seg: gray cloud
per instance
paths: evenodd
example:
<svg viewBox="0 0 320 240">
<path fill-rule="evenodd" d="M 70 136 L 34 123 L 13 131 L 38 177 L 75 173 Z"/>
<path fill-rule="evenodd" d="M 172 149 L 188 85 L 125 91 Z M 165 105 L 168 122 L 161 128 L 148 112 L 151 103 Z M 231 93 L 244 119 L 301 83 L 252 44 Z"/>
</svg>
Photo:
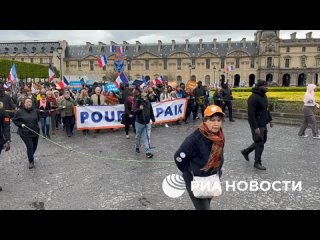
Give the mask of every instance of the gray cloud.
<svg viewBox="0 0 320 240">
<path fill-rule="evenodd" d="M 28 41 L 32 40 L 45 41 L 52 41 L 67 40 L 69 44 L 75 45 L 80 44 L 85 44 L 85 42 L 90 42 L 96 44 L 100 41 L 108 44 L 111 41 L 122 43 L 122 41 L 126 41 L 132 44 L 139 40 L 142 43 L 156 43 L 159 39 L 164 43 L 170 43 L 172 39 L 179 43 L 185 42 L 185 39 L 189 39 L 190 42 L 198 42 L 200 38 L 205 42 L 211 42 L 215 37 L 219 41 L 225 41 L 229 38 L 235 41 L 238 41 L 245 37 L 248 40 L 253 40 L 255 30 L 0 30 L 0 41 Z M 314 38 L 320 38 L 320 30 L 280 30 L 280 37 L 288 39 L 291 33 L 296 32 L 298 38 L 305 38 L 305 33 L 312 31 Z"/>
</svg>

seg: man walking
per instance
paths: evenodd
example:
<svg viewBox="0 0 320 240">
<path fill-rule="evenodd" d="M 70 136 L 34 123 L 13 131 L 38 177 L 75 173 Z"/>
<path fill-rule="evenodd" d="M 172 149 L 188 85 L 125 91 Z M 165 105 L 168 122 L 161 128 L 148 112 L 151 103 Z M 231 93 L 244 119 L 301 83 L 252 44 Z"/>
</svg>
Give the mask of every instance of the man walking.
<svg viewBox="0 0 320 240">
<path fill-rule="evenodd" d="M 138 98 L 135 100 L 134 111 L 136 118 L 135 122 L 136 134 L 136 153 L 140 153 L 140 146 L 141 136 L 144 135 L 144 143 L 146 155 L 147 158 L 152 158 L 153 154 L 151 152 L 150 145 L 151 129 L 151 125 L 150 120 L 155 123 L 155 117 L 153 111 L 152 105 L 151 104 L 148 100 L 147 93 L 143 92 L 142 94 L 141 92 L 141 98 Z"/>
<path fill-rule="evenodd" d="M 254 167 L 260 170 L 267 170 L 261 163 L 261 156 L 263 152 L 264 148 L 264 144 L 266 143 L 267 139 L 267 124 L 270 123 L 270 127 L 272 127 L 272 122 L 271 124 L 272 119 L 269 111 L 268 110 L 268 100 L 266 94 L 267 90 L 267 82 L 259 79 L 257 84 L 252 90 L 252 95 L 248 99 L 248 120 L 251 130 L 254 143 L 251 144 L 248 148 L 241 150 L 242 154 L 247 161 L 249 161 L 249 154 L 255 149 L 255 160 Z"/>
</svg>

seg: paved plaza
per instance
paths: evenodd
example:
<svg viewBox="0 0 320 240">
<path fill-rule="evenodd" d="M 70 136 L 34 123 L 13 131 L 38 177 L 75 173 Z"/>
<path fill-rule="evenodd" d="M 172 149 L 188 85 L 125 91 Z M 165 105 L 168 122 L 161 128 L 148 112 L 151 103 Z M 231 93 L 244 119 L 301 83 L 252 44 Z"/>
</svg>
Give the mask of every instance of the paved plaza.
<svg viewBox="0 0 320 240">
<path fill-rule="evenodd" d="M 0 159 L 0 185 L 4 189 L 0 194 L 0 209 L 44 209 L 48 210 L 59 209 L 65 210 L 74 209 L 86 210 L 129 209 L 179 210 L 186 209 L 194 209 L 193 205 L 186 192 L 179 198 L 169 198 L 162 190 L 162 182 L 167 175 L 180 173 L 173 160 L 173 155 L 187 135 L 194 131 L 199 124 L 199 120 L 188 124 L 172 125 L 168 128 L 161 126 L 152 129 L 152 140 L 154 160 L 172 161 L 172 163 L 145 163 L 112 161 L 95 157 L 78 154 L 56 146 L 44 139 L 39 139 L 39 146 L 36 153 L 35 168 L 29 171 L 25 145 L 16 133 L 12 133 L 12 143 L 10 152 L 2 152 Z M 236 119 L 236 123 L 230 123 L 227 119 L 222 126 L 226 137 L 225 154 L 225 163 L 223 169 L 222 183 L 223 195 L 212 200 L 211 207 L 216 210 L 240 209 L 320 209 L 320 140 L 315 140 L 310 137 L 304 139 L 297 136 L 299 127 L 295 126 L 276 125 L 269 130 L 268 140 L 262 158 L 267 171 L 260 171 L 253 168 L 253 154 L 250 155 L 250 162 L 245 161 L 240 153 L 241 149 L 252 143 L 249 126 L 246 120 Z M 77 132 L 72 138 L 68 138 L 59 129 L 57 135 L 53 136 L 52 140 L 81 152 L 110 158 L 123 159 L 147 160 L 143 150 L 137 155 L 134 150 L 134 137 L 130 131 L 130 139 L 125 139 L 124 128 L 116 132 L 104 131 L 84 137 L 81 132 Z M 296 190 L 266 191 L 242 191 L 238 189 L 227 191 L 225 187 L 226 182 L 253 181 L 290 181 L 301 182 L 301 191 Z M 309 129 L 306 134 L 312 135 Z M 12 126 L 13 131 L 17 130 Z"/>
</svg>

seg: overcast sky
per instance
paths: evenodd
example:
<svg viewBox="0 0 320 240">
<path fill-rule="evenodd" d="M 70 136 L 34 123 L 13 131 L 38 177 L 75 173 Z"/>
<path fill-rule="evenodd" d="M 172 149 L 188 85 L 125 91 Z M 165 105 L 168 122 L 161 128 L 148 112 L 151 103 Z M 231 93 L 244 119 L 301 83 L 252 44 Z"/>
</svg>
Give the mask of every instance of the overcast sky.
<svg viewBox="0 0 320 240">
<path fill-rule="evenodd" d="M 121 44 L 124 40 L 131 44 L 135 44 L 135 41 L 140 41 L 142 44 L 147 43 L 157 43 L 159 39 L 164 43 L 171 43 L 171 40 L 176 40 L 177 43 L 185 42 L 185 39 L 189 39 L 189 42 L 198 42 L 200 38 L 205 42 L 210 42 L 215 38 L 219 41 L 225 41 L 229 38 L 235 41 L 239 41 L 244 37 L 248 40 L 253 40 L 255 30 L 0 30 L 0 42 L 9 41 L 24 41 L 28 40 L 49 41 L 55 41 L 66 40 L 70 45 L 83 44 L 89 42 L 96 44 L 100 41 L 108 44 L 112 41 Z M 305 38 L 305 34 L 308 32 L 313 32 L 313 38 L 320 38 L 320 30 L 280 30 L 280 37 L 286 39 L 290 38 L 290 34 L 297 31 L 297 38 Z"/>
</svg>

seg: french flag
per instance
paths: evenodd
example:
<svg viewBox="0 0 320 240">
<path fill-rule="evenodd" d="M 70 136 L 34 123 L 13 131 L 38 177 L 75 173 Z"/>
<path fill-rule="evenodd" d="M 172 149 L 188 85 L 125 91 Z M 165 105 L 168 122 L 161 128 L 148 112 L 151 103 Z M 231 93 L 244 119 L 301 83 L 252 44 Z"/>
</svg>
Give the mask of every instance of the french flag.
<svg viewBox="0 0 320 240">
<path fill-rule="evenodd" d="M 233 71 L 234 70 L 234 66 L 227 66 L 227 71 Z"/>
<path fill-rule="evenodd" d="M 108 63 L 108 60 L 106 54 L 105 54 L 99 58 L 98 61 L 99 67 L 102 68 Z"/>
<path fill-rule="evenodd" d="M 53 68 L 51 64 L 49 64 L 49 77 L 50 83 L 54 80 L 55 76 L 55 73 Z"/>
<path fill-rule="evenodd" d="M 110 53 L 112 53 L 116 52 L 116 46 L 112 45 L 110 45 Z"/>
<path fill-rule="evenodd" d="M 114 85 L 116 85 L 119 90 L 120 88 L 120 84 L 122 83 L 124 85 L 129 82 L 127 78 L 123 72 L 121 72 L 118 76 L 114 83 L 116 84 Z"/>
<path fill-rule="evenodd" d="M 124 46 L 120 46 L 118 49 L 118 52 L 123 55 L 124 53 Z"/>
<path fill-rule="evenodd" d="M 157 79 L 153 80 L 152 80 L 150 85 L 152 86 L 150 87 L 153 87 L 158 84 L 161 84 L 159 85 L 163 84 L 163 80 L 162 76 L 159 76 Z"/>
<path fill-rule="evenodd" d="M 14 62 L 13 64 L 10 71 L 8 78 L 11 84 L 12 85 L 17 82 L 17 75 L 16 70 Z"/>
<path fill-rule="evenodd" d="M 58 86 L 61 88 L 59 89 L 63 89 L 66 88 L 69 84 L 68 80 L 64 77 L 66 76 L 63 76 L 63 80 L 61 80 L 58 84 Z"/>
</svg>

